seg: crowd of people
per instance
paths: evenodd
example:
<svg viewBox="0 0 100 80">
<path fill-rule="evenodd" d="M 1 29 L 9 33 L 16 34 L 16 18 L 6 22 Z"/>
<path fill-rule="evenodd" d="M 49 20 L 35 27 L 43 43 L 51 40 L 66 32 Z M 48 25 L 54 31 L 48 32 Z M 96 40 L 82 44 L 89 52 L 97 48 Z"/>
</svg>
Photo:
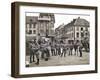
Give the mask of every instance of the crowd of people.
<svg viewBox="0 0 100 80">
<path fill-rule="evenodd" d="M 82 50 L 83 46 L 81 42 L 73 41 L 75 42 L 67 44 L 63 42 L 50 42 L 49 40 L 47 41 L 43 40 L 45 41 L 38 40 L 37 42 L 36 38 L 34 41 L 29 42 L 29 47 L 30 51 L 29 49 L 30 53 L 30 63 L 35 62 L 36 62 L 36 65 L 39 65 L 40 58 L 45 59 L 43 60 L 47 61 L 51 58 L 49 57 L 55 56 L 66 57 L 66 55 L 70 56 L 75 55 L 81 57 L 82 57 Z"/>
</svg>

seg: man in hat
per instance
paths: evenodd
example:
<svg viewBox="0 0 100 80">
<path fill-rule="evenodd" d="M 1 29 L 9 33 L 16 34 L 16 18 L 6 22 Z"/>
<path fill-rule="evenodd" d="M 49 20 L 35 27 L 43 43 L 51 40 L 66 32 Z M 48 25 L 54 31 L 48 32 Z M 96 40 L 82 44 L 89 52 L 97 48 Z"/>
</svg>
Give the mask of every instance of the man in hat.
<svg viewBox="0 0 100 80">
<path fill-rule="evenodd" d="M 37 42 L 34 42 L 30 44 L 30 63 L 32 63 L 32 56 L 33 58 L 33 62 L 35 62 L 34 58 L 35 59 L 34 57 L 36 56 L 37 61 L 36 63 L 38 66 L 39 62 L 39 44 L 38 46 Z"/>
</svg>

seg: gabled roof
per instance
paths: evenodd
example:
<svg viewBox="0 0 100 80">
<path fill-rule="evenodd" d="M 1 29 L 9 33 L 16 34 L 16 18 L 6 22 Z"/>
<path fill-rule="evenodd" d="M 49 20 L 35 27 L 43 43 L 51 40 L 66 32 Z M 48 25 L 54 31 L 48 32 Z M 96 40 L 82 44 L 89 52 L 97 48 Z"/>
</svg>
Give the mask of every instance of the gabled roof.
<svg viewBox="0 0 100 80">
<path fill-rule="evenodd" d="M 59 29 L 64 28 L 64 23 L 60 25 L 55 29 Z"/>
<path fill-rule="evenodd" d="M 89 22 L 85 19 L 83 19 L 79 17 L 78 17 L 75 22 L 74 25 L 77 26 L 84 26 L 89 27 L 90 26 Z"/>
<path fill-rule="evenodd" d="M 88 21 L 79 17 L 75 19 L 72 19 L 74 20 L 64 26 L 65 27 L 76 26 L 80 26 L 89 27 L 90 25 Z"/>
</svg>

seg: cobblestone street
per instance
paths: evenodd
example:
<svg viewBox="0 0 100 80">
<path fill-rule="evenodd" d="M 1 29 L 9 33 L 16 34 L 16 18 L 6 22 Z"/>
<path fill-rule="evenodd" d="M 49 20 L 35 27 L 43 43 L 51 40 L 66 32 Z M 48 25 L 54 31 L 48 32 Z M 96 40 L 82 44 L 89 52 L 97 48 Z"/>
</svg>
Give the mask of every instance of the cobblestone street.
<svg viewBox="0 0 100 80">
<path fill-rule="evenodd" d="M 37 62 L 33 62 L 29 64 L 30 67 L 34 67 L 45 66 L 55 66 L 68 65 L 78 65 L 89 64 L 89 53 L 85 52 L 83 52 L 83 56 L 81 57 L 78 56 L 80 55 L 77 56 L 73 54 L 72 56 L 68 56 L 68 53 L 65 58 L 64 56 L 62 57 L 58 56 L 60 55 L 56 56 L 50 56 L 49 60 L 48 61 L 44 61 L 46 60 L 40 58 L 40 60 L 39 65 L 34 64 Z M 29 61 L 29 56 L 26 56 L 26 61 L 30 62 Z"/>
</svg>

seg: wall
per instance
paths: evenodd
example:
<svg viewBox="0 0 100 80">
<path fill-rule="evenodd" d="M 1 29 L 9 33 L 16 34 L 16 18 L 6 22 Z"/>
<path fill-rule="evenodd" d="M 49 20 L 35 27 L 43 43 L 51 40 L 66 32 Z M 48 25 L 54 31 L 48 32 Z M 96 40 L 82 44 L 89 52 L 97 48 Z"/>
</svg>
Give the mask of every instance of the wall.
<svg viewBox="0 0 100 80">
<path fill-rule="evenodd" d="M 11 60 L 10 61 L 11 57 L 11 2 L 16 1 L 14 0 L 1 0 L 0 5 L 0 38 L 1 36 L 0 41 L 0 55 L 1 53 L 0 58 L 0 80 L 17 80 L 11 77 L 10 76 L 11 72 L 10 74 Z M 56 79 L 59 80 L 100 80 L 100 70 L 99 68 L 99 73 L 95 74 L 87 74 L 73 75 L 61 76 L 47 77 L 31 78 L 27 78 L 25 79 L 26 78 L 18 79 L 19 80 L 53 80 L 51 79 L 56 80 Z M 35 2 L 48 3 L 63 4 L 67 4 L 82 5 L 97 6 L 98 6 L 99 10 L 100 8 L 99 4 L 100 4 L 99 0 L 15 0 L 18 1 L 24 1 Z M 98 67 L 100 67 L 100 62 L 99 64 L 100 58 L 99 59 L 100 55 L 99 53 L 98 55 L 98 59 L 99 57 L 98 62 Z M 100 37 L 98 37 L 98 46 L 99 48 L 100 46 L 99 44 L 100 44 L 99 40 L 100 42 Z M 100 31 L 100 26 L 99 28 L 100 22 L 98 25 L 98 34 L 100 34 L 99 29 Z M 100 19 L 100 16 L 98 16 L 98 23 Z M 100 14 L 100 11 L 97 13 Z M 100 51 L 99 49 L 98 53 L 100 52 Z"/>
</svg>

